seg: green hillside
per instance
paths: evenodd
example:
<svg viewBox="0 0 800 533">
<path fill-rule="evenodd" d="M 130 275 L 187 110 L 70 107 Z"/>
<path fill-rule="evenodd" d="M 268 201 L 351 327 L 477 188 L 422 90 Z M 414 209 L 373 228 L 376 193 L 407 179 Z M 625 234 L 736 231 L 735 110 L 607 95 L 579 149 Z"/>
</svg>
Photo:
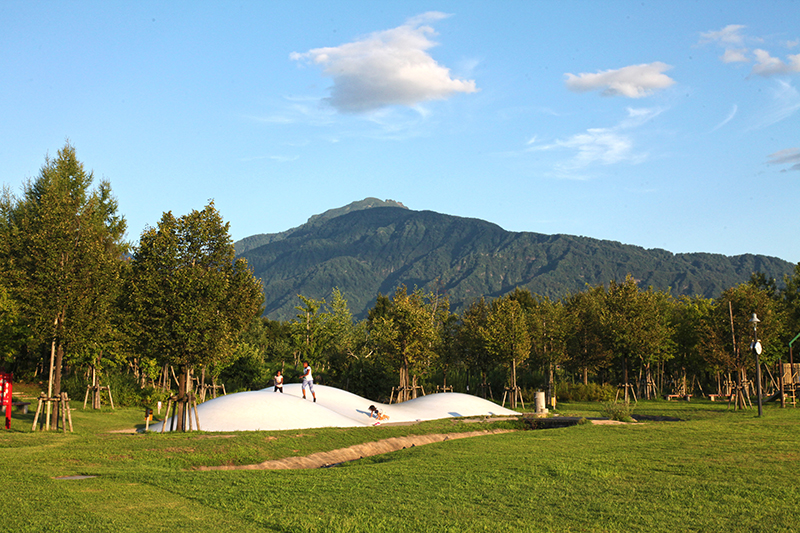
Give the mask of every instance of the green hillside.
<svg viewBox="0 0 800 533">
<path fill-rule="evenodd" d="M 272 242 L 284 239 L 296 231 L 301 229 L 305 229 L 324 222 L 335 217 L 355 211 L 377 207 L 396 207 L 405 208 L 404 204 L 388 199 L 384 201 L 376 198 L 369 197 L 364 200 L 353 202 L 343 207 L 331 209 L 320 214 L 314 215 L 303 225 L 275 234 L 259 234 L 247 237 L 235 243 L 235 251 L 238 256 L 250 250 Z"/>
<path fill-rule="evenodd" d="M 587 285 L 607 284 L 611 280 L 622 280 L 630 272 L 642 287 L 669 288 L 673 295 L 701 295 L 715 298 L 726 288 L 748 280 L 754 271 L 779 280 L 793 271 L 794 265 L 778 258 L 748 254 L 734 257 L 703 253 L 681 254 L 583 237 L 505 231 L 501 227 L 485 221 L 382 205 L 354 208 L 358 203 L 311 218 L 305 225 L 277 235 L 253 236 L 236 244 L 254 271 L 264 282 L 266 313 L 272 319 L 285 320 L 295 316 L 298 294 L 313 298 L 328 298 L 335 286 L 344 293 L 354 314 L 362 318 L 374 303 L 377 293 L 389 294 L 399 284 L 447 294 L 453 310 L 459 310 L 479 296 L 496 297 L 520 287 L 555 298 L 584 290 Z M 263 237 L 261 245 L 254 246 L 256 237 Z"/>
</svg>

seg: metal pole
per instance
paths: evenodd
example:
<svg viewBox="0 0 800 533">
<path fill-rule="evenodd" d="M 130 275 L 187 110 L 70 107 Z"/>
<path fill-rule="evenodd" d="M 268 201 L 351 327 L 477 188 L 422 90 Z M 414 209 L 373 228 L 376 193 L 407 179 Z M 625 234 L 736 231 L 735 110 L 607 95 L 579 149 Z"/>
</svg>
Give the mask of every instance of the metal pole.
<svg viewBox="0 0 800 533">
<path fill-rule="evenodd" d="M 757 324 L 754 320 L 753 324 L 754 330 L 753 351 L 755 355 L 756 361 L 757 392 L 758 412 L 758 416 L 762 418 L 762 398 L 761 375 L 760 363 L 758 351 L 756 347 L 758 341 L 757 336 Z"/>
</svg>

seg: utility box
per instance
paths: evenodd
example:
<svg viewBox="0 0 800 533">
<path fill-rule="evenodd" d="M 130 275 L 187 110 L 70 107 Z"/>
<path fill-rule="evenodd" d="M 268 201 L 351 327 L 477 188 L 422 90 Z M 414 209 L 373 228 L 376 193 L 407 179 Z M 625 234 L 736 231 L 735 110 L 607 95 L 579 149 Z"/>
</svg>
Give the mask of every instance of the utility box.
<svg viewBox="0 0 800 533">
<path fill-rule="evenodd" d="M 534 395 L 534 406 L 536 414 L 546 414 L 549 412 L 545 405 L 545 393 L 542 391 L 537 391 Z"/>
</svg>

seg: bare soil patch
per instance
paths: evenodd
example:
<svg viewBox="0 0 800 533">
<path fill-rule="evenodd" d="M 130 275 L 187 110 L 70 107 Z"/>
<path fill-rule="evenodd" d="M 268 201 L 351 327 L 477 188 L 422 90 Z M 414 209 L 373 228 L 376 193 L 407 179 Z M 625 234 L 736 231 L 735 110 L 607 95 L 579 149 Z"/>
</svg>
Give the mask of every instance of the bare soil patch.
<svg viewBox="0 0 800 533">
<path fill-rule="evenodd" d="M 371 456 L 388 453 L 416 446 L 463 438 L 490 435 L 509 432 L 513 430 L 494 430 L 490 431 L 480 431 L 439 434 L 418 435 L 401 437 L 395 437 L 326 452 L 319 452 L 303 457 L 290 457 L 249 465 L 231 466 L 227 465 L 219 466 L 204 466 L 196 467 L 196 470 L 264 470 L 299 469 L 310 469 L 326 467 Z"/>
</svg>

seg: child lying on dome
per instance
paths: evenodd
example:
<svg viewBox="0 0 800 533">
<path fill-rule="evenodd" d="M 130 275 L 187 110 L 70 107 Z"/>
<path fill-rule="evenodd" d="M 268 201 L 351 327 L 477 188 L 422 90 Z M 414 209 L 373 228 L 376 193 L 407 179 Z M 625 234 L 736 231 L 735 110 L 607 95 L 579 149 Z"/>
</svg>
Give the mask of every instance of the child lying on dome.
<svg viewBox="0 0 800 533">
<path fill-rule="evenodd" d="M 370 413 L 369 416 L 371 418 L 376 418 L 377 420 L 374 425 L 379 425 L 382 420 L 388 420 L 389 416 L 377 409 L 374 405 L 370 405 L 369 408 Z"/>
</svg>

